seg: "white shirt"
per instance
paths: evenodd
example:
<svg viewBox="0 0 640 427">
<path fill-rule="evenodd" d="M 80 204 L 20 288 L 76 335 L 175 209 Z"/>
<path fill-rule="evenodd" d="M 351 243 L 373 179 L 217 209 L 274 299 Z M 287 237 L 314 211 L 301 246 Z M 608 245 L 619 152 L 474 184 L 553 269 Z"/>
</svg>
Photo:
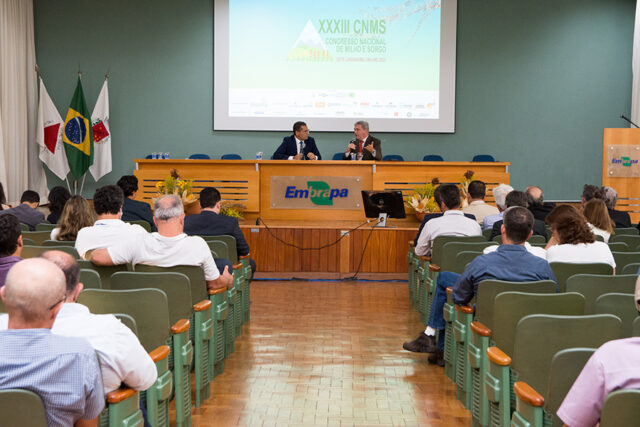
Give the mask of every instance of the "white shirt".
<svg viewBox="0 0 640 427">
<path fill-rule="evenodd" d="M 110 314 L 104 315 L 91 314 L 86 306 L 75 303 L 65 303 L 58 314 L 52 329 L 52 333 L 64 336 L 85 338 L 98 354 L 101 368 L 103 385 L 105 394 L 117 389 L 123 383 L 136 390 L 145 390 L 151 387 L 157 379 L 157 370 L 154 362 L 142 346 L 134 333 L 114 316 Z M 0 315 L 0 330 L 8 329 L 8 314 Z"/>
<path fill-rule="evenodd" d="M 476 220 L 481 226 L 485 217 L 491 215 L 499 214 L 499 210 L 495 207 L 486 203 L 482 200 L 476 200 L 471 202 L 467 207 L 463 209 L 463 213 L 473 214 L 476 218 Z"/>
<path fill-rule="evenodd" d="M 614 269 L 616 265 L 611 251 L 606 243 L 597 241 L 593 243 L 567 244 L 556 245 L 552 246 L 547 249 L 547 259 L 549 263 L 554 262 L 579 263 L 605 263 L 611 265 Z"/>
<path fill-rule="evenodd" d="M 59 227 L 52 229 L 52 230 L 50 234 L 50 240 L 57 240 L 57 238 L 59 234 L 61 229 Z"/>
<path fill-rule="evenodd" d="M 294 135 L 294 138 L 296 142 L 296 147 L 297 153 L 298 155 L 301 151 L 301 144 L 302 140 L 300 140 L 296 137 Z M 290 156 L 289 155 L 288 160 L 292 160 L 294 157 L 295 156 Z"/>
<path fill-rule="evenodd" d="M 415 253 L 421 256 L 430 254 L 433 241 L 438 235 L 465 236 L 477 236 L 482 235 L 482 231 L 477 222 L 464 216 L 464 213 L 460 210 L 448 210 L 440 217 L 429 220 L 424 227 L 420 235 L 415 249 Z"/>
<path fill-rule="evenodd" d="M 188 236 L 183 233 L 173 237 L 166 237 L 154 232 L 138 236 L 107 248 L 110 258 L 115 265 L 128 263 L 152 265 L 162 267 L 170 267 L 180 265 L 202 266 L 206 281 L 218 279 L 219 274 L 210 249 L 206 242 L 200 236 Z"/>
<path fill-rule="evenodd" d="M 83 228 L 78 232 L 75 243 L 75 248 L 80 256 L 84 259 L 87 252 L 94 249 L 110 247 L 123 241 L 133 236 L 149 234 L 144 228 L 136 224 L 130 224 L 118 219 L 100 219 L 95 222 L 93 226 Z"/>
<path fill-rule="evenodd" d="M 527 250 L 529 252 L 534 255 L 546 260 L 547 258 L 547 253 L 545 249 L 540 247 L 533 246 L 528 242 L 524 242 L 524 246 Z M 499 245 L 492 245 L 487 247 L 483 250 L 483 254 L 487 254 L 496 251 Z"/>
<path fill-rule="evenodd" d="M 600 229 L 596 227 L 590 223 L 587 223 L 591 231 L 596 235 L 603 237 L 604 242 L 607 243 L 609 242 L 610 234 L 610 233 L 605 230 L 601 229 Z"/>
</svg>

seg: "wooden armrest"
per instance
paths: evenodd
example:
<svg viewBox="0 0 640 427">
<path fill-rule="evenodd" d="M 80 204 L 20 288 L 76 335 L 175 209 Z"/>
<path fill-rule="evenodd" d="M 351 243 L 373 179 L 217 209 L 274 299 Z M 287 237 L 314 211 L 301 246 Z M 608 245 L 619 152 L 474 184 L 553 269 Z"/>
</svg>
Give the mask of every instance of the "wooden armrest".
<svg viewBox="0 0 640 427">
<path fill-rule="evenodd" d="M 450 286 L 446 288 L 446 292 L 447 294 L 451 294 L 453 290 L 453 288 L 454 287 Z"/>
<path fill-rule="evenodd" d="M 472 306 L 464 305 L 466 306 L 460 305 L 455 305 L 456 310 L 459 312 L 466 314 L 472 314 L 474 313 L 474 309 Z"/>
<path fill-rule="evenodd" d="M 492 332 L 490 329 L 480 322 L 476 321 L 472 321 L 470 325 L 471 330 L 475 333 L 482 336 L 489 337 L 491 336 Z"/>
<path fill-rule="evenodd" d="M 422 261 L 429 262 L 431 261 L 431 257 L 429 256 L 420 256 L 420 260 Z"/>
<path fill-rule="evenodd" d="M 149 353 L 149 355 L 153 361 L 155 363 L 168 357 L 170 353 L 170 347 L 167 345 L 163 345 L 158 347 Z"/>
<path fill-rule="evenodd" d="M 542 407 L 544 404 L 544 398 L 530 386 L 525 382 L 519 381 L 514 383 L 514 391 L 517 397 L 530 405 L 537 407 Z"/>
<path fill-rule="evenodd" d="M 171 328 L 171 332 L 175 334 L 180 333 L 182 333 L 188 330 L 190 325 L 190 321 L 186 319 L 179 319 Z"/>
<path fill-rule="evenodd" d="M 250 258 L 250 253 L 248 253 L 245 255 L 238 256 L 238 259 L 246 259 Z"/>
<path fill-rule="evenodd" d="M 433 264 L 429 264 L 429 269 L 430 271 L 439 272 L 441 269 L 441 267 L 437 265 Z"/>
<path fill-rule="evenodd" d="M 113 404 L 121 402 L 135 395 L 136 391 L 131 388 L 124 386 L 107 394 L 107 403 Z"/>
<path fill-rule="evenodd" d="M 496 347 L 489 347 L 487 350 L 487 354 L 490 361 L 498 365 L 503 366 L 507 366 L 511 364 L 511 358 L 498 348 Z"/>
<path fill-rule="evenodd" d="M 243 267 L 242 263 L 236 263 L 238 264 L 233 264 L 233 270 L 241 269 Z"/>
<path fill-rule="evenodd" d="M 208 294 L 211 295 L 215 295 L 220 294 L 227 291 L 228 289 L 225 287 L 221 288 L 211 289 L 208 289 Z"/>
<path fill-rule="evenodd" d="M 193 306 L 194 311 L 201 312 L 199 311 L 204 311 L 208 309 L 212 306 L 212 304 L 211 300 L 206 299 L 208 300 L 203 300 Z"/>
</svg>

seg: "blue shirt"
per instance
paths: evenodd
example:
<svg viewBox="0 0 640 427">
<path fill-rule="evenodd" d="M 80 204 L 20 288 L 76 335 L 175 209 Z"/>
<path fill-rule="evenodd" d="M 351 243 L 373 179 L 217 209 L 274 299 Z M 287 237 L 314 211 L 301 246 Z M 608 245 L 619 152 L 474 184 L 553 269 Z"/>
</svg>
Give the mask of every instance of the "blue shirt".
<svg viewBox="0 0 640 427">
<path fill-rule="evenodd" d="M 557 281 L 551 268 L 547 261 L 528 252 L 523 245 L 511 245 L 503 244 L 495 251 L 485 255 L 479 256 L 470 263 L 459 278 L 453 288 L 452 296 L 455 304 L 462 305 L 469 303 L 477 292 L 477 287 L 482 280 L 498 280 L 520 282 L 547 280 Z"/>
<path fill-rule="evenodd" d="M 95 351 L 85 339 L 55 335 L 48 329 L 0 330 L 0 389 L 18 388 L 32 391 L 41 397 L 45 406 L 48 426 L 72 426 L 78 419 L 93 419 L 99 415 L 105 404 L 100 370 Z"/>
</svg>

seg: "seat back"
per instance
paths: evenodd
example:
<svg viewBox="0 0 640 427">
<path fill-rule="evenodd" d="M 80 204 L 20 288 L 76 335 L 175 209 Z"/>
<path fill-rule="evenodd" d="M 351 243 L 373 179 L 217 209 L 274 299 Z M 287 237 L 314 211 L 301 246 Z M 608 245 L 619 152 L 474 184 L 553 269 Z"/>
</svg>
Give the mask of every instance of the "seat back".
<svg viewBox="0 0 640 427">
<path fill-rule="evenodd" d="M 226 160 L 242 160 L 242 158 L 240 155 L 232 153 L 228 153 L 230 154 L 225 154 L 221 156 L 221 159 Z"/>
<path fill-rule="evenodd" d="M 546 245 L 547 240 L 545 236 L 537 235 L 533 235 L 527 240 L 529 244 L 534 245 Z M 497 244 L 502 244 L 502 235 L 497 235 L 491 240 L 493 241 L 499 243 Z"/>
<path fill-rule="evenodd" d="M 561 292 L 566 292 L 566 282 L 568 278 L 576 274 L 613 275 L 613 268 L 611 265 L 603 263 L 587 263 L 583 264 L 558 262 L 551 262 L 550 264 L 558 283 Z"/>
<path fill-rule="evenodd" d="M 547 386 L 551 364 L 554 355 L 561 350 L 578 347 L 596 348 L 608 341 L 620 338 L 620 331 L 621 321 L 616 316 L 608 314 L 573 316 L 541 314 L 532 314 L 521 319 L 516 327 L 515 340 L 511 369 L 516 372 L 520 381 L 526 381 L 534 390 L 544 392 Z"/>
<path fill-rule="evenodd" d="M 479 321 L 490 329 L 493 329 L 494 317 L 494 305 L 496 296 L 504 292 L 512 292 L 542 294 L 556 294 L 556 283 L 550 280 L 546 280 L 525 282 L 516 282 L 496 280 L 484 280 L 478 285 L 476 303 L 475 320 Z"/>
<path fill-rule="evenodd" d="M 618 317 L 622 321 L 621 330 L 621 337 L 629 337 L 633 336 L 633 323 L 639 314 L 635 305 L 634 294 L 620 293 L 608 293 L 598 297 L 595 302 L 595 314 L 612 314 Z"/>
<path fill-rule="evenodd" d="M 443 157 L 439 155 L 435 155 L 431 154 L 430 155 L 426 155 L 423 157 L 423 161 L 444 161 Z"/>
<path fill-rule="evenodd" d="M 23 223 L 20 223 L 21 232 L 30 231 L 30 229 L 28 225 Z"/>
<path fill-rule="evenodd" d="M 433 242 L 432 248 L 432 252 L 431 263 L 438 265 L 442 264 L 442 249 L 445 244 L 451 242 L 463 242 L 467 243 L 478 242 L 486 242 L 485 236 L 458 236 L 442 235 L 436 237 Z"/>
<path fill-rule="evenodd" d="M 622 271 L 626 265 L 636 263 L 640 263 L 640 252 L 612 252 L 616 265 L 616 271 Z"/>
<path fill-rule="evenodd" d="M 137 336 L 138 334 L 137 327 L 135 321 L 135 319 L 131 316 L 127 314 L 121 313 L 114 313 L 114 316 L 117 318 L 126 326 Z"/>
<path fill-rule="evenodd" d="M 212 252 L 215 253 L 214 258 L 225 258 L 230 260 L 230 255 L 231 257 L 230 251 L 226 243 L 222 241 L 218 240 L 207 240 L 206 242 Z"/>
<path fill-rule="evenodd" d="M 628 234 L 615 234 L 610 237 L 609 241 L 610 243 L 617 242 L 623 242 L 627 244 L 631 251 L 635 251 L 635 250 L 640 244 L 640 235 Z"/>
<path fill-rule="evenodd" d="M 640 316 L 633 321 L 632 328 L 632 335 L 635 337 L 640 337 Z M 2 307 L 0 305 L 0 311 L 2 311 Z"/>
<path fill-rule="evenodd" d="M 28 238 L 24 238 L 23 236 L 23 245 L 25 246 L 29 245 L 30 246 L 36 246 L 35 242 L 32 240 Z"/>
<path fill-rule="evenodd" d="M 478 256 L 482 255 L 482 252 L 478 251 L 466 251 L 458 252 L 455 258 L 455 263 L 454 267 L 452 271 L 459 274 L 462 274 L 466 268 L 466 266 Z"/>
<path fill-rule="evenodd" d="M 50 237 L 51 232 L 47 230 L 43 231 L 22 231 L 21 233 L 23 238 L 28 238 L 34 241 L 36 245 L 42 245 L 44 241 L 49 239 Z"/>
<path fill-rule="evenodd" d="M 2 414 L 2 424 L 8 426 L 33 427 L 47 427 L 47 422 L 46 413 L 44 404 L 41 398 L 35 393 L 31 391 L 22 389 L 5 389 L 0 391 L 0 414 Z"/>
<path fill-rule="evenodd" d="M 625 265 L 623 269 L 621 271 L 617 269 L 617 273 L 619 271 L 621 272 L 618 274 L 626 275 L 633 275 L 637 276 L 640 269 L 640 262 L 638 263 L 632 263 Z"/>
<path fill-rule="evenodd" d="M 584 297 L 576 293 L 551 294 L 527 293 L 509 291 L 501 293 L 495 297 L 493 316 L 492 339 L 499 348 L 508 355 L 512 356 L 514 351 L 515 331 L 519 321 L 524 317 L 531 314 L 580 315 L 584 314 Z"/>
<path fill-rule="evenodd" d="M 23 246 L 22 255 L 21 253 L 22 258 L 32 258 L 39 257 L 43 252 L 53 250 L 57 250 L 68 253 L 76 259 L 80 257 L 74 247 L 62 245 L 60 246 Z"/>
<path fill-rule="evenodd" d="M 57 224 L 43 223 L 39 223 L 41 224 L 37 224 L 35 228 L 35 231 L 47 231 L 51 232 L 52 230 L 58 226 Z"/>
<path fill-rule="evenodd" d="M 142 220 L 133 220 L 129 221 L 124 221 L 124 222 L 132 224 L 136 224 L 140 226 L 146 230 L 147 232 L 151 232 L 151 226 L 149 222 Z"/>
<path fill-rule="evenodd" d="M 46 240 L 40 245 L 43 246 L 69 246 L 74 247 L 75 245 L 75 240 L 71 241 L 55 240 Z"/>
<path fill-rule="evenodd" d="M 635 227 L 622 227 L 618 228 L 614 228 L 614 236 L 617 235 L 639 235 L 640 231 Z"/>
<path fill-rule="evenodd" d="M 493 242 L 480 241 L 478 242 L 449 242 L 443 245 L 442 250 L 442 256 L 440 264 L 437 264 L 441 267 L 441 271 L 453 271 L 456 266 L 456 257 L 458 253 L 465 251 L 469 251 L 482 252 L 485 247 L 497 245 Z"/>
<path fill-rule="evenodd" d="M 159 267 L 140 264 L 135 265 L 135 272 L 171 272 L 184 274 L 189 280 L 191 292 L 191 301 L 193 306 L 203 300 L 208 299 L 207 287 L 203 269 L 199 266 L 190 266 L 184 265 L 169 267 Z"/>
<path fill-rule="evenodd" d="M 608 243 L 609 249 L 613 252 L 628 252 L 632 250 L 625 242 L 610 242 Z"/>
<path fill-rule="evenodd" d="M 189 159 L 210 159 L 210 156 L 206 154 L 198 153 L 194 153 L 196 154 L 191 154 L 189 157 Z"/>
<path fill-rule="evenodd" d="M 171 326 L 182 319 L 190 319 L 193 311 L 190 285 L 188 277 L 182 273 L 170 272 L 117 272 L 112 275 L 111 280 L 111 289 L 116 290 L 128 290 L 150 288 L 162 290 L 167 296 L 169 311 L 169 319 Z"/>
<path fill-rule="evenodd" d="M 101 281 L 102 289 L 110 289 L 110 279 L 112 274 L 119 271 L 127 271 L 129 265 L 125 264 L 112 266 L 98 266 L 87 260 L 78 260 L 78 263 L 81 269 L 92 269 L 98 272 L 100 276 Z"/>
<path fill-rule="evenodd" d="M 495 162 L 495 158 L 491 155 L 487 154 L 478 154 L 480 155 L 475 155 L 472 160 L 472 162 Z"/>
<path fill-rule="evenodd" d="M 344 153 L 342 152 L 337 152 L 339 153 L 334 153 L 332 157 L 332 160 L 342 160 L 344 155 Z"/>
<path fill-rule="evenodd" d="M 137 326 L 139 339 L 146 351 L 150 352 L 160 346 L 166 344 L 170 334 L 169 311 L 167 297 L 163 291 L 155 289 L 119 290 L 90 289 L 81 291 L 78 298 L 78 302 L 88 307 L 93 314 L 106 314 L 121 313 L 129 315 L 134 318 Z"/>
<path fill-rule="evenodd" d="M 80 269 L 79 281 L 83 284 L 84 289 L 101 289 L 102 287 L 101 280 L 100 276 L 98 272 L 92 269 Z"/>
<path fill-rule="evenodd" d="M 600 427 L 613 427 L 637 425 L 640 418 L 640 390 L 634 389 L 626 389 L 612 392 L 606 398 L 601 412 Z"/>
<path fill-rule="evenodd" d="M 382 161 L 404 161 L 404 158 L 400 155 L 392 154 L 387 155 L 383 156 Z"/>
<path fill-rule="evenodd" d="M 611 293 L 633 293 L 635 289 L 635 285 L 637 277 L 636 275 L 604 275 L 578 274 L 567 279 L 566 292 L 576 292 L 582 294 L 585 298 L 585 314 L 595 314 L 595 302 L 598 297 L 604 294 Z"/>
</svg>

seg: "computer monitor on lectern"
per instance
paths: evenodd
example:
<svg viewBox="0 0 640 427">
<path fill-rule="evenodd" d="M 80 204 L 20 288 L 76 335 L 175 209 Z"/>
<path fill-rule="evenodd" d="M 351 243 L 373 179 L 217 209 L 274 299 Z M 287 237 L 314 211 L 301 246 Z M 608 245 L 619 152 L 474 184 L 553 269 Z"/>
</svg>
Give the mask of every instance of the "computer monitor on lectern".
<svg viewBox="0 0 640 427">
<path fill-rule="evenodd" d="M 392 218 L 405 218 L 404 202 L 402 192 L 400 191 L 367 191 L 363 190 L 362 195 L 364 211 L 367 218 L 379 218 L 378 226 L 386 226 L 386 221 L 387 217 Z"/>
</svg>

